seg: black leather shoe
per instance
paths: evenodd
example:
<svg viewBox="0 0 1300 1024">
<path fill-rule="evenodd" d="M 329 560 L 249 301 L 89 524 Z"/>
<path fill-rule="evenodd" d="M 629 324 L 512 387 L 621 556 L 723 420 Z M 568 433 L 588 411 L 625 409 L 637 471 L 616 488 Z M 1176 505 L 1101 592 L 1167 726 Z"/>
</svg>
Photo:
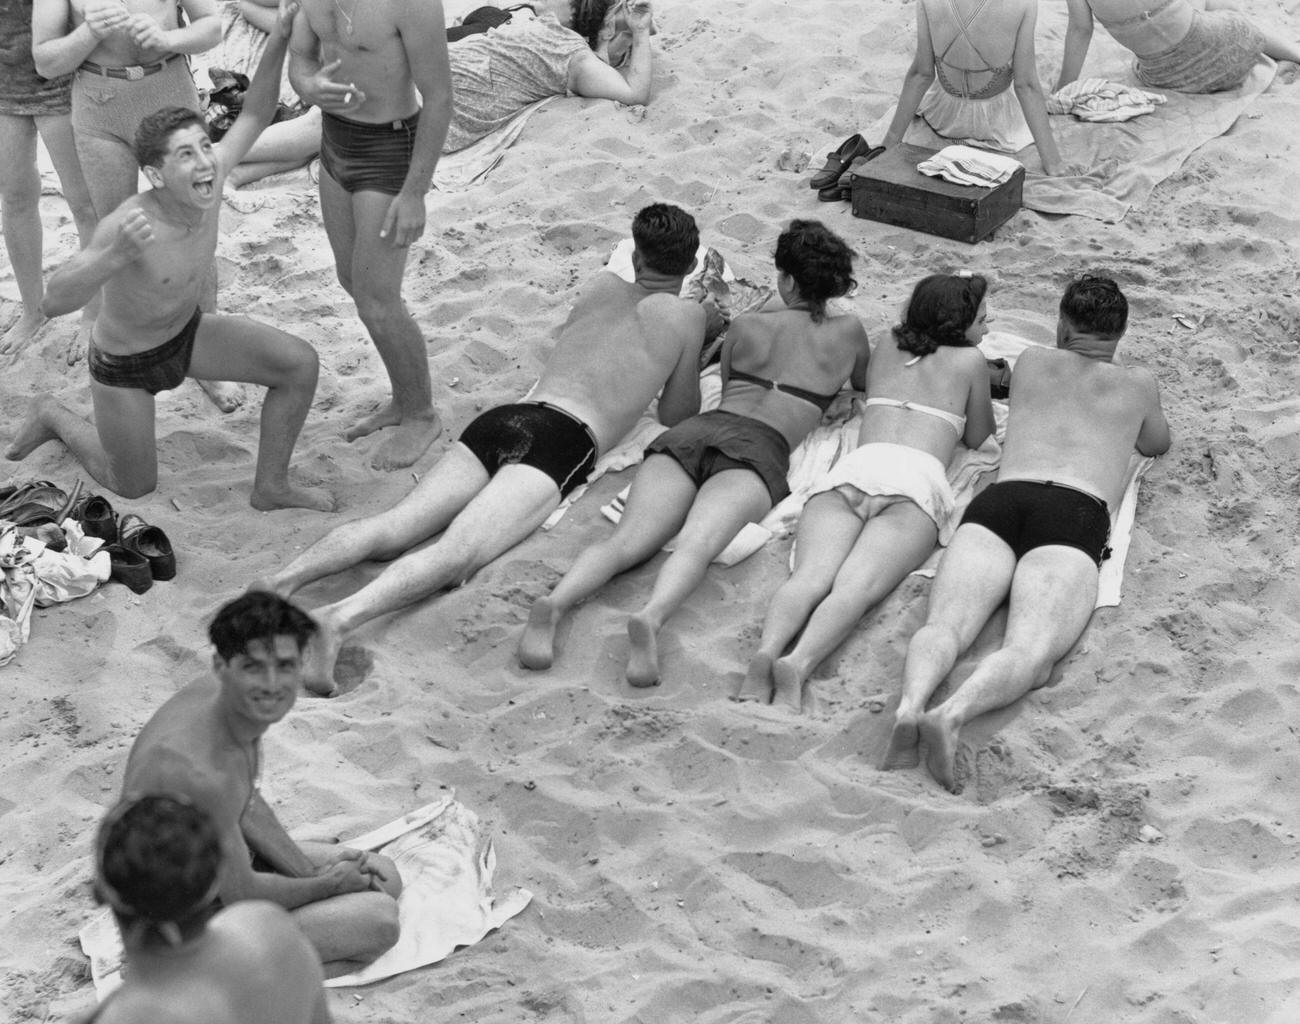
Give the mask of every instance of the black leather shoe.
<svg viewBox="0 0 1300 1024">
<path fill-rule="evenodd" d="M 821 190 L 835 185 L 842 173 L 856 157 L 869 151 L 872 146 L 859 134 L 855 134 L 843 142 L 835 151 L 827 154 L 827 164 L 810 180 L 810 187 L 816 190 Z"/>
</svg>

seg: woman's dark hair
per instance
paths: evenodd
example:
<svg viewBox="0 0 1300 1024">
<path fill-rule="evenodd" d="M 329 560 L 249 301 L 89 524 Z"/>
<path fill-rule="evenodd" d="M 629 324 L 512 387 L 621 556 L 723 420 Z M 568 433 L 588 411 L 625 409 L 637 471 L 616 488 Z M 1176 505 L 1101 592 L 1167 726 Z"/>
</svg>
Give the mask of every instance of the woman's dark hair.
<svg viewBox="0 0 1300 1024">
<path fill-rule="evenodd" d="M 790 275 L 798 288 L 801 299 L 808 303 L 814 322 L 824 319 L 826 301 L 844 295 L 857 284 L 852 275 L 852 252 L 846 243 L 819 221 L 795 219 L 778 238 L 774 259 L 777 269 Z"/>
<path fill-rule="evenodd" d="M 572 20 L 571 29 L 586 39 L 589 46 L 594 50 L 612 0 L 571 0 L 570 4 Z"/>
<path fill-rule="evenodd" d="M 917 284 L 909 301 L 903 322 L 892 329 L 899 350 L 920 356 L 928 355 L 942 346 L 963 347 L 970 345 L 965 333 L 974 322 L 987 291 L 987 280 L 982 276 L 930 275 Z"/>
</svg>

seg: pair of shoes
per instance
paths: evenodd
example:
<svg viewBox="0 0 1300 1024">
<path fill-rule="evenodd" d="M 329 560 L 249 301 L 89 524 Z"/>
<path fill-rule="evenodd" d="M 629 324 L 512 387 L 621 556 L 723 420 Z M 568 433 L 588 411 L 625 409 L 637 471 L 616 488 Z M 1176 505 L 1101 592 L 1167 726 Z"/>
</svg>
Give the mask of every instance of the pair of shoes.
<svg viewBox="0 0 1300 1024">
<path fill-rule="evenodd" d="M 110 554 L 111 578 L 123 583 L 136 593 L 145 593 L 155 581 L 172 580 L 176 574 L 176 558 L 170 541 L 161 528 L 147 523 L 139 515 L 131 513 L 118 517 L 108 500 L 99 494 L 84 496 L 71 515 L 82 523 L 84 535 L 105 540 L 104 550 Z"/>
<path fill-rule="evenodd" d="M 883 146 L 872 147 L 866 143 L 866 150 L 853 158 L 834 182 L 818 191 L 818 199 L 823 202 L 846 201 L 851 199 L 851 179 L 865 164 L 886 151 Z"/>
<path fill-rule="evenodd" d="M 173 579 L 176 574 L 176 558 L 170 541 L 161 528 L 148 524 L 138 515 L 132 513 L 122 517 L 118 522 L 119 546 L 144 558 L 153 581 L 165 581 Z"/>
<path fill-rule="evenodd" d="M 835 150 L 827 154 L 827 164 L 810 180 L 810 187 L 815 190 L 823 190 L 835 185 L 843 172 L 855 158 L 867 152 L 871 147 L 861 134 L 854 134 L 847 139 Z"/>
</svg>

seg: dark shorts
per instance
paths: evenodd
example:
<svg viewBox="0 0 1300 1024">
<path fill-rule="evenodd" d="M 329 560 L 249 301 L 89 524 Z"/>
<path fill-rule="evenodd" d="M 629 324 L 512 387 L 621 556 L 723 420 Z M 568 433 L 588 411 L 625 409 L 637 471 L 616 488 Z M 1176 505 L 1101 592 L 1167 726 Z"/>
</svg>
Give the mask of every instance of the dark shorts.
<svg viewBox="0 0 1300 1024">
<path fill-rule="evenodd" d="M 1012 549 L 1018 559 L 1034 548 L 1052 545 L 1072 547 L 1084 552 L 1099 565 L 1111 553 L 1107 544 L 1110 532 L 1110 515 L 1105 501 L 1079 489 L 1049 482 L 1023 481 L 1007 481 L 992 484 L 971 502 L 962 520 L 962 524 L 972 523 L 982 526 L 994 533 Z"/>
<path fill-rule="evenodd" d="M 699 487 L 709 478 L 725 470 L 746 469 L 758 474 L 767 488 L 774 506 L 790 493 L 787 478 L 791 450 L 784 436 L 774 428 L 750 417 L 720 410 L 715 410 L 691 417 L 662 434 L 646 448 L 647 454 L 666 454 L 675 459 Z"/>
<path fill-rule="evenodd" d="M 395 196 L 402 190 L 411 160 L 419 114 L 400 121 L 378 124 L 362 123 L 323 112 L 322 125 L 321 166 L 347 192 L 373 191 Z"/>
<path fill-rule="evenodd" d="M 92 379 L 106 386 L 144 390 L 153 396 L 161 391 L 175 388 L 187 377 L 197 330 L 202 314 L 197 307 L 194 314 L 177 335 L 154 349 L 127 355 L 118 355 L 104 352 L 92 342 L 89 347 L 88 364 Z"/>
<path fill-rule="evenodd" d="M 597 456 L 597 444 L 589 428 L 575 416 L 555 406 L 539 402 L 525 402 L 496 407 L 481 414 L 467 426 L 459 439 L 493 476 L 505 465 L 520 464 L 535 468 L 549 476 L 556 484 L 562 498 L 584 482 L 594 467 Z"/>
</svg>

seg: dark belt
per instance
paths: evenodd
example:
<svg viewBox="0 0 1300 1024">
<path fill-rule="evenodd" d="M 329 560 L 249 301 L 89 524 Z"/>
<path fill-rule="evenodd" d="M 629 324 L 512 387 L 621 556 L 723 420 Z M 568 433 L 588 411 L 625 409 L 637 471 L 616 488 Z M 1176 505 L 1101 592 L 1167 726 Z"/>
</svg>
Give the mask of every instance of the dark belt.
<svg viewBox="0 0 1300 1024">
<path fill-rule="evenodd" d="M 144 65 L 138 65 L 119 67 L 106 67 L 90 61 L 85 61 L 79 66 L 80 70 L 112 78 L 126 80 L 140 80 L 161 70 L 166 67 L 168 63 L 178 58 L 180 54 L 172 54 L 158 62 Z"/>
</svg>

